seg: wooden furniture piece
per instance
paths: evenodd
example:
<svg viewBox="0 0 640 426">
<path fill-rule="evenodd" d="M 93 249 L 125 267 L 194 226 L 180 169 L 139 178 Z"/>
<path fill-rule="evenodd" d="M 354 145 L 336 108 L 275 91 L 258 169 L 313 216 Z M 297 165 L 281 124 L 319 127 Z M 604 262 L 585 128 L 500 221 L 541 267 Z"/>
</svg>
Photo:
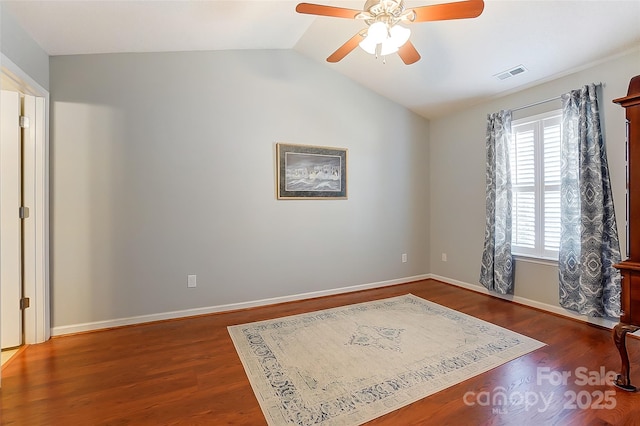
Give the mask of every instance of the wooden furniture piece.
<svg viewBox="0 0 640 426">
<path fill-rule="evenodd" d="M 621 312 L 620 323 L 615 326 L 613 332 L 614 342 L 619 351 L 622 363 L 621 372 L 617 377 L 615 384 L 619 388 L 629 391 L 636 391 L 636 387 L 631 384 L 629 373 L 629 360 L 626 345 L 626 335 L 640 329 L 640 74 L 631 79 L 626 97 L 613 100 L 613 102 L 619 104 L 626 109 L 627 131 L 627 249 L 628 259 L 614 266 L 620 270 L 622 278 L 621 291 Z"/>
</svg>

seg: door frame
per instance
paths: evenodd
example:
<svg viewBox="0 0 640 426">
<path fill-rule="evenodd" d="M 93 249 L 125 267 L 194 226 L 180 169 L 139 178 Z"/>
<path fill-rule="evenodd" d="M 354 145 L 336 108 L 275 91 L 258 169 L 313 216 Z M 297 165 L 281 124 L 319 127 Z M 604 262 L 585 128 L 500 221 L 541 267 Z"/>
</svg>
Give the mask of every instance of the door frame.
<svg viewBox="0 0 640 426">
<path fill-rule="evenodd" d="M 29 219 L 25 220 L 24 238 L 29 238 L 31 250 L 25 250 L 23 297 L 30 298 L 30 307 L 24 310 L 24 344 L 42 343 L 51 337 L 50 302 L 49 186 L 49 92 L 45 89 L 0 51 L 0 86 L 4 89 L 13 90 L 36 97 L 36 102 L 40 115 L 31 120 L 31 127 L 35 129 L 35 135 L 31 132 L 31 137 L 35 137 L 35 143 L 32 143 L 23 160 L 24 168 L 24 188 L 28 186 L 30 190 L 24 190 L 24 203 L 29 209 Z"/>
</svg>

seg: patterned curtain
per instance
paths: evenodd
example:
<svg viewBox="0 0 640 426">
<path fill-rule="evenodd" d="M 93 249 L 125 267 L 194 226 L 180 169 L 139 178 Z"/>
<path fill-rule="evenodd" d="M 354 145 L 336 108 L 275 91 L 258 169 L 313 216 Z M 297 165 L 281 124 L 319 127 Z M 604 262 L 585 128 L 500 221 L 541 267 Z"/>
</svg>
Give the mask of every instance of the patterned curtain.
<svg viewBox="0 0 640 426">
<path fill-rule="evenodd" d="M 509 145 L 511 137 L 511 111 L 502 111 L 489 115 L 487 119 L 486 152 L 486 221 L 485 238 L 481 269 L 480 283 L 488 289 L 501 294 L 511 293 L 513 289 L 513 261 L 511 253 L 512 200 L 511 185 L 511 176 L 509 160 Z"/>
<path fill-rule="evenodd" d="M 560 306 L 590 316 L 618 317 L 620 312 L 620 273 L 613 265 L 621 260 L 616 221 L 606 155 L 599 114 L 596 85 L 592 84 L 562 96 L 563 122 L 561 181 L 561 237 L 559 255 Z"/>
</svg>

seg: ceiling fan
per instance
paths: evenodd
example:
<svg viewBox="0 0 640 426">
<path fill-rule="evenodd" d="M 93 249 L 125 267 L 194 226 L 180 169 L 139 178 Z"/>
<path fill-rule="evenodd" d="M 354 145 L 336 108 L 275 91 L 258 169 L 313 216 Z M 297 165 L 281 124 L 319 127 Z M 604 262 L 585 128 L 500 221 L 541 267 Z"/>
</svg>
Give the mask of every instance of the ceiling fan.
<svg viewBox="0 0 640 426">
<path fill-rule="evenodd" d="M 367 0 L 362 11 L 358 10 L 307 3 L 299 3 L 296 8 L 297 13 L 352 19 L 362 19 L 368 27 L 360 31 L 328 57 L 326 61 L 334 63 L 341 60 L 358 46 L 369 53 L 378 56 L 383 56 L 397 52 L 404 63 L 408 65 L 416 62 L 420 59 L 420 55 L 409 39 L 410 33 L 409 29 L 398 24 L 457 19 L 474 18 L 480 15 L 484 8 L 484 0 L 470 0 L 423 6 L 406 9 L 403 0 Z"/>
</svg>

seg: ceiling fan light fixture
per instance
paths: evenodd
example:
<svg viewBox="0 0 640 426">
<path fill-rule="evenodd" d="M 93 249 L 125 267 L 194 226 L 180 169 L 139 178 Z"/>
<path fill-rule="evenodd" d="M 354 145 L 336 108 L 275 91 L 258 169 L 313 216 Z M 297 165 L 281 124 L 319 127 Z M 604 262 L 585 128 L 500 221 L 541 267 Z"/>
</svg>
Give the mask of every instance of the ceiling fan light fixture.
<svg viewBox="0 0 640 426">
<path fill-rule="evenodd" d="M 411 31 L 407 28 L 399 25 L 395 25 L 388 30 L 385 23 L 377 22 L 370 26 L 365 39 L 360 42 L 359 46 L 367 53 L 378 56 L 379 55 L 384 56 L 395 53 L 408 41 Z"/>
</svg>

